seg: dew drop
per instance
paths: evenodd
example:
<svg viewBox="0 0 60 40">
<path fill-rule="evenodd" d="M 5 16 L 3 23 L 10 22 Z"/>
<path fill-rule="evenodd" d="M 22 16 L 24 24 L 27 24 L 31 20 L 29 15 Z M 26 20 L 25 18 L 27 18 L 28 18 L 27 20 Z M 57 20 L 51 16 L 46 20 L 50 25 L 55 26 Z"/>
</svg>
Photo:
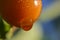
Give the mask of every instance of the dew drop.
<svg viewBox="0 0 60 40">
<path fill-rule="evenodd" d="M 17 3 L 23 2 L 22 1 L 22 0 L 18 0 Z"/>
<path fill-rule="evenodd" d="M 33 23 L 31 18 L 30 20 L 24 20 L 21 24 L 21 28 L 26 31 L 29 31 L 32 27 Z"/>
</svg>

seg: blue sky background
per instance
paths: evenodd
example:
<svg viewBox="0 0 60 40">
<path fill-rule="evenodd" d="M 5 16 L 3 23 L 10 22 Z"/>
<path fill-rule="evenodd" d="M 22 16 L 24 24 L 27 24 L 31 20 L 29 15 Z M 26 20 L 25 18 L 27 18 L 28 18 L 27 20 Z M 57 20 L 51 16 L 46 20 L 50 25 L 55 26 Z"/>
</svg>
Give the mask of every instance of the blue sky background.
<svg viewBox="0 0 60 40">
<path fill-rule="evenodd" d="M 42 0 L 43 7 L 47 7 L 45 6 L 49 5 L 55 1 L 53 0 Z"/>
</svg>

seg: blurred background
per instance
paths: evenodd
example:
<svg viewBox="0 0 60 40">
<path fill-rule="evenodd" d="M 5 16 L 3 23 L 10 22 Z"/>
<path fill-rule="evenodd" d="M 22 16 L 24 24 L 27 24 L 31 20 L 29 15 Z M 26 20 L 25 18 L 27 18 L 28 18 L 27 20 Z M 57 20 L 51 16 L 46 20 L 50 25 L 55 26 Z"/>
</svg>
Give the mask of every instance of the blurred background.
<svg viewBox="0 0 60 40">
<path fill-rule="evenodd" d="M 12 25 L 10 25 L 5 21 L 1 18 L 3 17 L 0 17 L 0 40 L 5 40 L 6 37 L 6 40 L 60 40 L 60 1 L 58 0 L 42 0 L 42 3 L 43 7 L 42 12 L 38 20 L 34 23 L 33 28 L 29 31 L 27 32 L 23 30 L 18 28 L 16 29 L 15 25 L 12 29 L 11 26 Z"/>
</svg>

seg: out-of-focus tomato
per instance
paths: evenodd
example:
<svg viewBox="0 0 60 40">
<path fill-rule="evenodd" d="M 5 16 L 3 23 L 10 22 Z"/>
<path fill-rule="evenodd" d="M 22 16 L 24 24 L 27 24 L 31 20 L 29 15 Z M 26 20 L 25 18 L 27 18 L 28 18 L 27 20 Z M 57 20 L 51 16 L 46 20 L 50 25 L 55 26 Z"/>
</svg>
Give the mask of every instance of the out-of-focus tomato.
<svg viewBox="0 0 60 40">
<path fill-rule="evenodd" d="M 40 0 L 2 0 L 1 3 L 2 4 L 1 7 L 1 13 L 3 14 L 1 14 L 4 20 L 6 20 L 9 24 L 14 25 L 17 27 L 21 27 L 23 30 L 27 31 L 31 29 L 34 22 L 36 21 L 40 14 L 42 7 L 42 1 Z"/>
</svg>

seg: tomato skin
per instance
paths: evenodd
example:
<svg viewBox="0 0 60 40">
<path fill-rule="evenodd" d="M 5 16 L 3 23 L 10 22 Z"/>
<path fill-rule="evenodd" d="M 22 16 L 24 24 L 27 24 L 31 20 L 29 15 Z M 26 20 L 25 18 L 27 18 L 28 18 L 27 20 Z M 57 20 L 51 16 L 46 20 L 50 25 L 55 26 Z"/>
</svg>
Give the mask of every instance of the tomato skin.
<svg viewBox="0 0 60 40">
<path fill-rule="evenodd" d="M 36 21 L 40 14 L 42 7 L 42 1 L 40 0 L 3 0 L 2 2 L 2 6 L 1 4 L 2 8 L 1 11 L 2 9 L 2 14 L 1 14 L 4 20 L 6 20 L 9 24 L 14 25 L 17 27 L 20 27 L 27 31 L 31 29 L 34 22 Z M 28 26 L 28 27 L 27 28 L 27 26 Z"/>
</svg>

